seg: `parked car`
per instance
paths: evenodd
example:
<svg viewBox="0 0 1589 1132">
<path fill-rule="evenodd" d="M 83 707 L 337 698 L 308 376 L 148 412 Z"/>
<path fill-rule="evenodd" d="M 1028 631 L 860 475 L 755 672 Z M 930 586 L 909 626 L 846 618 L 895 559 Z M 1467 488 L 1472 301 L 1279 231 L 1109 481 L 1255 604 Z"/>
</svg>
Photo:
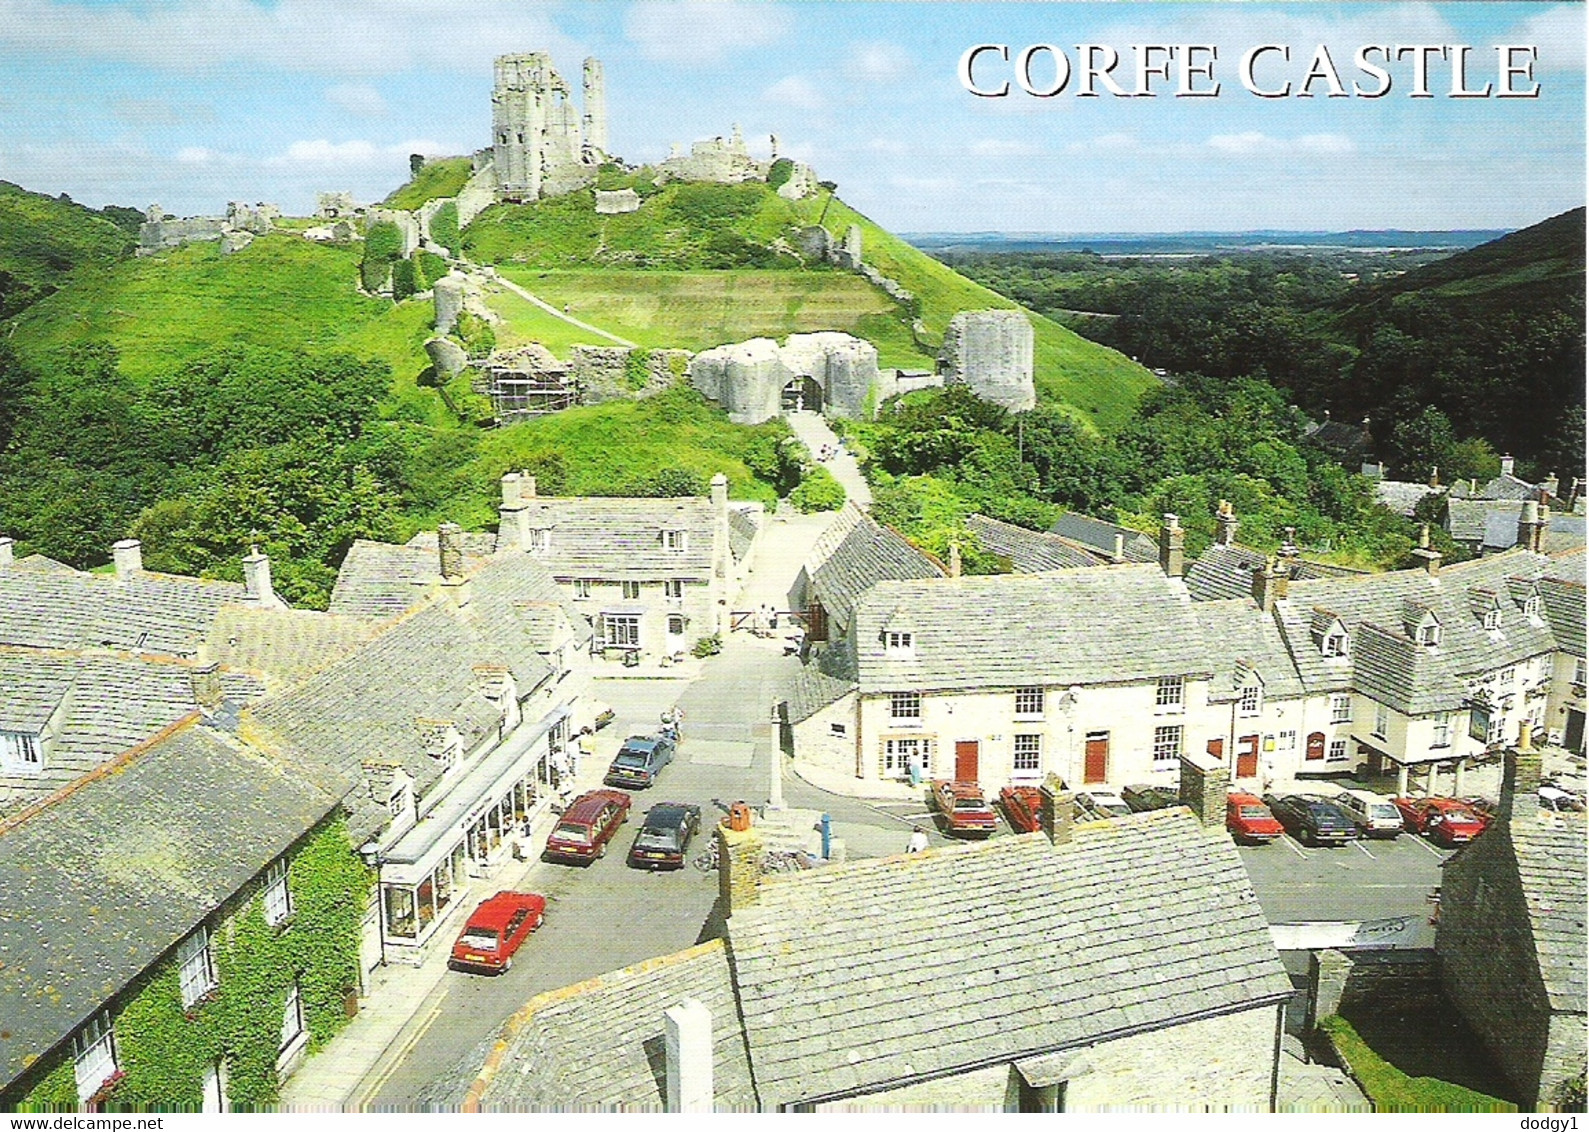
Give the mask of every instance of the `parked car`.
<svg viewBox="0 0 1589 1132">
<path fill-rule="evenodd" d="M 999 801 L 1010 827 L 1017 832 L 1035 832 L 1041 828 L 1042 795 L 1038 788 L 1029 786 L 1010 786 L 1000 790 Z"/>
<path fill-rule="evenodd" d="M 976 783 L 945 780 L 934 780 L 931 790 L 934 803 L 943 817 L 947 832 L 968 837 L 986 837 L 992 834 L 996 826 L 996 815 L 986 799 L 980 786 Z"/>
<path fill-rule="evenodd" d="M 1172 807 L 1180 804 L 1181 800 L 1178 789 L 1163 786 L 1138 784 L 1125 786 L 1120 793 L 1121 797 L 1132 812 L 1143 812 Z"/>
<path fill-rule="evenodd" d="M 1313 794 L 1295 794 L 1283 796 L 1265 795 L 1262 799 L 1288 834 L 1306 845 L 1341 845 L 1358 838 L 1358 827 L 1350 815 L 1328 798 Z"/>
<path fill-rule="evenodd" d="M 1119 794 L 1109 790 L 1098 789 L 1080 793 L 1075 796 L 1076 815 L 1084 820 L 1109 819 L 1129 815 L 1132 811 Z"/>
<path fill-rule="evenodd" d="M 700 827 L 701 806 L 672 802 L 655 804 L 647 811 L 642 827 L 637 833 L 626 860 L 630 866 L 644 869 L 683 868 L 690 840 Z"/>
<path fill-rule="evenodd" d="M 1259 797 L 1249 793 L 1235 792 L 1227 796 L 1226 829 L 1238 843 L 1261 844 L 1278 839 L 1285 831 L 1284 827 Z"/>
<path fill-rule="evenodd" d="M 1395 839 L 1403 831 L 1404 821 L 1400 810 L 1388 797 L 1364 790 L 1353 789 L 1342 792 L 1333 800 L 1351 816 L 1363 837 Z"/>
<path fill-rule="evenodd" d="M 607 845 L 618 829 L 627 819 L 631 803 L 630 796 L 620 791 L 596 790 L 579 796 L 570 803 L 549 835 L 543 855 L 544 859 L 581 863 L 586 863 L 605 855 Z"/>
<path fill-rule="evenodd" d="M 1559 812 L 1582 813 L 1585 809 L 1583 801 L 1571 793 L 1554 785 L 1541 785 L 1537 792 L 1538 803 L 1541 809 Z"/>
<path fill-rule="evenodd" d="M 1425 834 L 1431 841 L 1450 847 L 1469 841 L 1483 832 L 1487 825 L 1487 819 L 1462 801 L 1444 797 L 1427 797 L 1421 798 L 1397 797 L 1392 800 L 1402 816 L 1405 828 L 1408 832 Z"/>
<path fill-rule="evenodd" d="M 674 740 L 665 736 L 631 736 L 626 738 L 606 772 L 604 780 L 607 785 L 648 787 L 653 784 L 661 769 L 672 760 L 675 749 Z"/>
<path fill-rule="evenodd" d="M 529 934 L 538 928 L 544 920 L 546 901 L 543 895 L 503 890 L 481 903 L 470 916 L 453 946 L 448 962 L 449 969 L 499 974 L 509 970 L 514 955 Z"/>
</svg>

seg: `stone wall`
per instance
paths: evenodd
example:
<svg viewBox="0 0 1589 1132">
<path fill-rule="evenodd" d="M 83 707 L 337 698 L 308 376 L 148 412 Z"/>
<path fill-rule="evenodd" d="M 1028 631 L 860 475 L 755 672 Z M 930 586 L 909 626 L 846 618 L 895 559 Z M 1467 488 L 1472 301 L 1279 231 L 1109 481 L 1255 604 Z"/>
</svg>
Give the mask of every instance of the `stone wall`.
<svg viewBox="0 0 1589 1132">
<path fill-rule="evenodd" d="M 689 369 L 691 383 L 707 397 L 719 403 L 736 423 L 755 424 L 779 415 L 783 389 L 791 380 L 808 376 L 822 391 L 824 412 L 835 417 L 864 418 L 869 397 L 881 383 L 875 346 L 838 331 L 790 336 L 782 348 L 773 339 L 761 338 L 714 348 L 693 357 Z"/>
<path fill-rule="evenodd" d="M 641 206 L 641 198 L 631 187 L 619 190 L 610 191 L 598 190 L 595 194 L 595 212 L 602 215 L 622 214 L 637 211 Z"/>
<path fill-rule="evenodd" d="M 629 359 L 634 350 L 628 347 L 585 345 L 574 345 L 568 361 L 571 376 L 580 385 L 583 403 L 598 403 L 610 400 L 650 396 L 672 385 L 687 368 L 692 355 L 688 351 L 676 349 L 660 349 L 648 351 L 645 360 L 646 382 L 638 389 L 632 384 L 629 372 Z"/>
<path fill-rule="evenodd" d="M 219 240 L 230 230 L 224 218 L 171 218 L 156 220 L 147 220 L 140 225 L 137 255 L 147 255 L 165 249 L 177 247 L 186 243 Z"/>
<path fill-rule="evenodd" d="M 1447 1008 L 1441 988 L 1438 958 L 1432 949 L 1342 951 L 1333 949 L 1313 953 L 1310 959 L 1308 1028 L 1312 1028 L 1319 1019 L 1336 1013 L 1349 1017 L 1363 1012 L 1388 1013 L 1408 1018 L 1413 1026 L 1420 1018 L 1443 1015 Z"/>
<path fill-rule="evenodd" d="M 1031 326 L 1023 312 L 1012 310 L 986 310 L 973 312 L 963 311 L 953 317 L 945 334 L 939 362 L 947 384 L 965 384 L 979 397 L 1014 411 L 1024 411 L 1036 406 L 1033 376 L 1034 337 Z"/>
</svg>

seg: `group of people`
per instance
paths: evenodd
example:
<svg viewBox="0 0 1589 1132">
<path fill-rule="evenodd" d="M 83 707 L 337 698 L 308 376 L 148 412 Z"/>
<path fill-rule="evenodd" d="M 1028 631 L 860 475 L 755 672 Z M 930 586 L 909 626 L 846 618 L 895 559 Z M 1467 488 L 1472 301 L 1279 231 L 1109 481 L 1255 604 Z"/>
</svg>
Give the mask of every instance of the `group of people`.
<svg viewBox="0 0 1589 1132">
<path fill-rule="evenodd" d="M 766 603 L 762 603 L 752 616 L 752 631 L 756 636 L 766 638 L 771 637 L 778 628 L 779 615 L 776 609 Z"/>
<path fill-rule="evenodd" d="M 839 445 L 825 444 L 818 450 L 817 457 L 819 462 L 827 462 L 838 455 L 842 446 L 842 440 Z"/>
</svg>

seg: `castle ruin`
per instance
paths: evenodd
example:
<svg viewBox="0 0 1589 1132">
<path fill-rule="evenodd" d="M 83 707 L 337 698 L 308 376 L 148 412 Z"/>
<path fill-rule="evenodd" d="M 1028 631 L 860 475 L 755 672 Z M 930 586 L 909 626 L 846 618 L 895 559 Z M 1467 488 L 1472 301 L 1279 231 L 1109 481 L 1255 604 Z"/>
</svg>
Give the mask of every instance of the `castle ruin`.
<svg viewBox="0 0 1589 1132">
<path fill-rule="evenodd" d="M 953 316 L 944 336 L 938 367 L 946 385 L 964 384 L 980 398 L 1016 412 L 1030 410 L 1036 403 L 1033 375 L 1034 335 L 1030 322 L 1020 310 L 962 311 Z"/>
<path fill-rule="evenodd" d="M 499 56 L 495 61 L 492 162 L 500 198 L 523 202 L 572 192 L 593 182 L 600 164 L 606 159 L 607 131 L 603 72 L 599 60 L 586 59 L 583 74 L 584 113 L 577 112 L 572 102 L 570 88 L 554 66 L 547 52 Z"/>
<path fill-rule="evenodd" d="M 706 397 L 718 403 L 735 423 L 754 424 L 776 417 L 785 408 L 819 410 L 830 416 L 864 420 L 869 408 L 894 392 L 878 369 L 878 350 L 870 343 L 839 331 L 789 335 L 782 347 L 767 337 L 712 348 L 693 357 L 688 368 L 691 383 Z"/>
</svg>

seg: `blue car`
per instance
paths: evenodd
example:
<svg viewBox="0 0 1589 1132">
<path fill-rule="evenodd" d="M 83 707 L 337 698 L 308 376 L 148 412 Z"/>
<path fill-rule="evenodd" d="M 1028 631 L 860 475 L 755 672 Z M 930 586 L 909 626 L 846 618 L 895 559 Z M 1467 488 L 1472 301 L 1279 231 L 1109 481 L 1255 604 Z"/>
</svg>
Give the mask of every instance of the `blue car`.
<svg viewBox="0 0 1589 1132">
<path fill-rule="evenodd" d="M 608 769 L 603 782 L 609 785 L 624 787 L 648 787 L 653 784 L 661 769 L 672 760 L 675 749 L 674 740 L 664 736 L 630 736 L 624 742 Z"/>
</svg>

